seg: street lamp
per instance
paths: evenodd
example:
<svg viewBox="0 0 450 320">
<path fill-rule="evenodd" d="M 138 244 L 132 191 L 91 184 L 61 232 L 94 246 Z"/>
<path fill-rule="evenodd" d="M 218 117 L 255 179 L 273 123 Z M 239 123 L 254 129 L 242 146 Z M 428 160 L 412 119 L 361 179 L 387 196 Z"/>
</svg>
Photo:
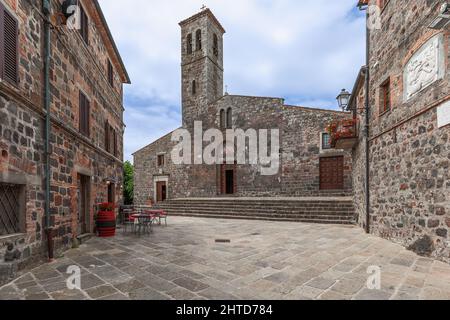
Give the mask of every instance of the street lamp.
<svg viewBox="0 0 450 320">
<path fill-rule="evenodd" d="M 336 99 L 337 99 L 339 107 L 344 111 L 347 109 L 351 95 L 346 89 L 342 89 L 341 93 L 338 95 Z"/>
<path fill-rule="evenodd" d="M 429 26 L 429 28 L 438 30 L 443 29 L 449 24 L 450 20 L 450 6 L 448 3 L 444 3 L 441 7 L 439 15 L 435 18 Z"/>
</svg>

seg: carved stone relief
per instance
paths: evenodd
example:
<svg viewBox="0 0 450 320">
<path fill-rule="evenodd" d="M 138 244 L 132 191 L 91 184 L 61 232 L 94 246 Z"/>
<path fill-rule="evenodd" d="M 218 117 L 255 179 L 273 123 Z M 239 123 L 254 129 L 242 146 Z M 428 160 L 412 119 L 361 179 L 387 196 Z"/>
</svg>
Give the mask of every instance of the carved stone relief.
<svg viewBox="0 0 450 320">
<path fill-rule="evenodd" d="M 443 77 L 445 68 L 444 61 L 444 52 L 443 39 L 442 35 L 436 35 L 424 44 L 411 58 L 405 66 L 404 73 L 404 100 L 407 101 L 419 92 Z"/>
</svg>

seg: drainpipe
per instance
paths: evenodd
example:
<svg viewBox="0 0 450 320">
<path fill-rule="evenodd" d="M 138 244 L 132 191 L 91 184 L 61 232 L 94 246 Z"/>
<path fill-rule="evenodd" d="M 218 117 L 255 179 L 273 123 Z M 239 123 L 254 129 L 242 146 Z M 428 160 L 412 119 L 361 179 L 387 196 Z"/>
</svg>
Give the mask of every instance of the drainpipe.
<svg viewBox="0 0 450 320">
<path fill-rule="evenodd" d="M 51 262 L 54 258 L 54 233 L 51 225 L 50 202 L 50 181 L 51 177 L 50 156 L 51 151 L 50 144 L 51 127 L 50 116 L 50 80 L 49 82 L 50 67 L 51 31 L 50 15 L 51 7 L 50 0 L 43 0 L 42 4 L 42 8 L 44 16 L 44 72 L 44 102 L 46 114 L 45 119 L 45 224 L 46 222 L 45 229 L 47 237 L 48 251 L 48 257 Z"/>
<path fill-rule="evenodd" d="M 366 63 L 365 86 L 365 131 L 364 129 L 365 137 L 365 152 L 366 156 L 365 167 L 365 179 L 366 211 L 366 233 L 370 235 L 370 154 L 369 156 L 370 148 L 369 134 L 370 124 L 370 83 L 370 29 L 368 24 L 369 20 L 369 12 L 366 7 Z"/>
</svg>

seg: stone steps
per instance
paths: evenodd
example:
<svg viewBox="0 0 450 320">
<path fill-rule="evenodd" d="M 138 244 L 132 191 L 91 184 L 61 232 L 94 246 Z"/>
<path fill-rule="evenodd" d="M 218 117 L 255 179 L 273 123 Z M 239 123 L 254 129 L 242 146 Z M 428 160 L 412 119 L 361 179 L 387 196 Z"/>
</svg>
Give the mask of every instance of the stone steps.
<svg viewBox="0 0 450 320">
<path fill-rule="evenodd" d="M 219 198 L 215 199 L 177 199 L 158 204 L 158 207 L 167 211 L 169 215 L 179 216 L 221 218 L 279 221 L 287 221 L 313 223 L 338 224 L 354 224 L 354 210 L 352 200 L 348 198 L 318 198 L 315 200 L 310 198 L 306 199 L 280 199 L 276 198 L 258 199 L 244 199 L 240 198 L 232 199 L 228 198 L 224 199 Z"/>
</svg>

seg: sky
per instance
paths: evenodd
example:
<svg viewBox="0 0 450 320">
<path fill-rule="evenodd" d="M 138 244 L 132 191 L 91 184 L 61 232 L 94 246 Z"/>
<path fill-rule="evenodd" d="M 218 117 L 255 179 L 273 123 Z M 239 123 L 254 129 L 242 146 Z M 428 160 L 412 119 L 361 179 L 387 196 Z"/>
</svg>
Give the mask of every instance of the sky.
<svg viewBox="0 0 450 320">
<path fill-rule="evenodd" d="M 358 71 L 365 61 L 365 15 L 356 8 L 356 0 L 146 0 L 127 0 L 125 6 L 123 0 L 99 0 L 110 28 L 131 78 L 132 84 L 124 86 L 125 156 L 125 160 L 132 160 L 132 153 L 181 126 L 181 51 L 179 22 L 199 12 L 203 4 L 209 7 L 227 31 L 224 37 L 224 82 L 227 86 L 229 94 L 278 97 L 286 99 L 286 104 L 328 109 L 337 109 L 336 97 L 342 88 L 352 90 Z"/>
</svg>

